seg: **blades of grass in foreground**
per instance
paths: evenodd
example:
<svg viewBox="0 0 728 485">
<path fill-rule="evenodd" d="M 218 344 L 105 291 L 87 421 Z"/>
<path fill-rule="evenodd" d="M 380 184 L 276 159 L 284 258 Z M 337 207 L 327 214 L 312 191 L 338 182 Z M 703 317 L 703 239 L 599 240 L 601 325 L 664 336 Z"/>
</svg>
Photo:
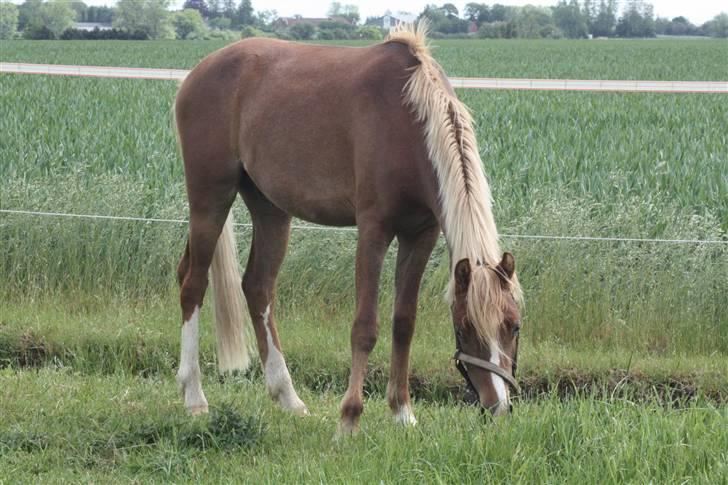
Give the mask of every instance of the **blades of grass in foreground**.
<svg viewBox="0 0 728 485">
<path fill-rule="evenodd" d="M 302 393 L 314 415 L 301 419 L 278 410 L 268 399 L 262 385 L 238 377 L 223 384 L 209 383 L 206 390 L 214 409 L 210 416 L 194 419 L 183 414 L 173 379 L 145 379 L 116 376 L 102 378 L 55 371 L 17 372 L 5 370 L 0 373 L 0 400 L 3 410 L 0 432 L 0 480 L 92 480 L 239 481 L 283 483 L 357 481 L 479 483 L 505 480 L 535 482 L 682 482 L 722 483 L 727 477 L 725 454 L 728 444 L 726 407 L 717 408 L 698 402 L 682 409 L 635 405 L 628 399 L 614 399 L 596 394 L 565 401 L 554 398 L 520 404 L 511 418 L 492 420 L 474 408 L 414 403 L 420 424 L 412 430 L 394 426 L 384 400 L 368 399 L 359 436 L 341 441 L 332 440 L 338 416 L 338 395 Z"/>
</svg>

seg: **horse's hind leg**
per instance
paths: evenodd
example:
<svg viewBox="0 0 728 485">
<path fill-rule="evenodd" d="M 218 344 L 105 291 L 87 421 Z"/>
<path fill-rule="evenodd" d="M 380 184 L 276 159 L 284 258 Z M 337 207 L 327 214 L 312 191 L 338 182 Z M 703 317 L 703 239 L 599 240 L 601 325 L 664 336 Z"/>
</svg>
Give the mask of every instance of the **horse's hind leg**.
<svg viewBox="0 0 728 485">
<path fill-rule="evenodd" d="M 249 257 L 243 280 L 243 289 L 255 331 L 259 352 L 264 368 L 266 387 L 271 397 L 285 409 L 301 415 L 308 414 L 308 410 L 295 391 L 282 352 L 274 317 L 276 279 L 285 255 L 289 238 L 291 217 L 276 207 L 264 197 L 248 178 L 242 183 L 241 194 L 250 212 L 253 225 L 253 238 Z"/>
<path fill-rule="evenodd" d="M 181 283 L 180 297 L 183 319 L 181 334 L 181 353 L 177 379 L 183 395 L 186 409 L 193 415 L 207 412 L 208 405 L 201 386 L 201 374 L 199 364 L 199 337 L 198 330 L 200 310 L 208 282 L 208 272 L 218 239 L 235 196 L 235 179 L 231 178 L 229 183 L 222 184 L 218 187 L 208 187 L 203 191 L 198 191 L 194 183 L 188 179 L 188 191 L 190 206 L 189 236 L 185 253 L 178 268 L 178 277 Z"/>
</svg>

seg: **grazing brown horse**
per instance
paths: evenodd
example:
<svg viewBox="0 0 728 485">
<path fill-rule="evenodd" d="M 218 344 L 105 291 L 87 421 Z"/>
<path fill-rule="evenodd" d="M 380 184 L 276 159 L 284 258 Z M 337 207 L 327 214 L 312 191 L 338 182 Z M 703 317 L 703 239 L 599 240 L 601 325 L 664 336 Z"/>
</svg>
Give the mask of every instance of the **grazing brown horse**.
<svg viewBox="0 0 728 485">
<path fill-rule="evenodd" d="M 491 195 L 479 155 L 470 114 L 459 100 L 427 47 L 423 25 L 398 27 L 382 44 L 361 48 L 304 45 L 269 39 L 246 39 L 208 55 L 184 80 L 176 99 L 176 121 L 184 162 L 190 210 L 189 238 L 179 269 L 183 320 L 181 360 L 178 376 L 187 409 L 194 413 L 207 411 L 207 402 L 201 389 L 198 359 L 198 319 L 211 263 L 216 302 L 220 367 L 225 370 L 247 366 L 244 337 L 240 329 L 242 308 L 229 212 L 236 195 L 240 194 L 250 212 L 253 226 L 252 245 L 242 284 L 264 368 L 267 389 L 283 408 L 302 414 L 309 412 L 295 391 L 283 357 L 274 319 L 276 278 L 287 248 L 292 216 L 320 224 L 336 226 L 356 225 L 358 229 L 356 256 L 356 309 L 351 336 L 352 364 L 348 388 L 341 405 L 340 432 L 356 431 L 363 408 L 362 389 L 368 358 L 378 336 L 377 306 L 379 279 L 385 254 L 394 237 L 398 239 L 391 369 L 387 397 L 397 423 L 414 424 L 408 389 L 408 362 L 422 272 L 442 229 L 452 260 L 452 278 L 448 291 L 458 347 L 458 366 L 484 406 L 499 414 L 508 410 L 520 320 L 518 304 L 520 293 L 512 255 L 501 253 L 491 209 Z"/>
</svg>

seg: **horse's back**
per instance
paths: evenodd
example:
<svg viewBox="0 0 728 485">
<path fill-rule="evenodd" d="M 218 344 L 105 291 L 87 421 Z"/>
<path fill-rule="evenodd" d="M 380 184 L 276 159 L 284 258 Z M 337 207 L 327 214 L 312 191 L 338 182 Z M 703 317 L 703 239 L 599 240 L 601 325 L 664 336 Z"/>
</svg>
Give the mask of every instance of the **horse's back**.
<svg viewBox="0 0 728 485">
<path fill-rule="evenodd" d="M 406 45 L 394 42 L 360 48 L 308 45 L 269 39 L 247 39 L 217 51 L 206 58 L 190 74 L 179 91 L 177 109 L 178 119 L 194 113 L 196 127 L 205 131 L 241 162 L 249 177 L 264 194 L 279 207 L 299 217 L 327 224 L 343 225 L 355 223 L 357 186 L 376 185 L 379 180 L 407 174 L 391 172 L 396 166 L 385 164 L 390 157 L 408 158 L 404 152 L 413 150 L 413 139 L 421 137 L 410 109 L 404 103 L 402 93 L 412 68 L 417 62 Z M 403 164 L 397 165 L 399 172 L 412 172 Z"/>
</svg>

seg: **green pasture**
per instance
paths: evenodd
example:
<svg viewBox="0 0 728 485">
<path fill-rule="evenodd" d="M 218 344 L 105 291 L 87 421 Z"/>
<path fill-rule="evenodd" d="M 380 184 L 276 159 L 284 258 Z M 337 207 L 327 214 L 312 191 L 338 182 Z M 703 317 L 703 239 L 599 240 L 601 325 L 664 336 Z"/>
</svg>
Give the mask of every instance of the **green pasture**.
<svg viewBox="0 0 728 485">
<path fill-rule="evenodd" d="M 294 229 L 279 282 L 278 326 L 293 379 L 315 415 L 298 420 L 279 412 L 266 397 L 258 363 L 246 376 L 216 378 L 211 304 L 203 308 L 202 343 L 203 386 L 216 413 L 199 420 L 186 419 L 173 380 L 179 349 L 179 314 L 175 272 L 187 232 L 184 224 L 0 215 L 0 481 L 103 481 L 398 482 L 675 482 L 722 483 L 728 479 L 726 399 L 728 386 L 728 245 L 601 242 L 520 239 L 512 235 L 573 235 L 726 241 L 728 224 L 728 95 L 459 91 L 459 95 L 473 110 L 481 154 L 493 188 L 496 217 L 504 248 L 514 252 L 526 300 L 518 376 L 525 391 L 512 418 L 486 423 L 475 409 L 459 406 L 464 384 L 449 360 L 454 347 L 449 312 L 441 296 L 447 280 L 448 256 L 442 241 L 435 249 L 425 276 L 412 355 L 412 388 L 420 426 L 407 432 L 390 424 L 383 395 L 389 370 L 394 247 L 388 255 L 382 281 L 380 340 L 372 355 L 362 433 L 352 441 L 332 442 L 338 403 L 348 380 L 350 323 L 353 313 L 355 233 Z M 2 75 L 0 84 L 0 209 L 181 219 L 187 218 L 183 173 L 172 128 L 171 109 L 177 84 L 173 82 Z M 434 53 L 450 75 L 625 79 L 728 80 L 726 41 L 437 41 Z M 13 41 L 0 44 L 1 61 L 188 68 L 221 44 L 210 42 L 50 42 Z M 249 228 L 237 227 L 241 264 L 247 256 Z M 238 223 L 248 221 L 242 202 L 235 206 Z"/>
<path fill-rule="evenodd" d="M 302 390 L 313 416 L 301 419 L 274 409 L 262 392 L 262 384 L 242 377 L 207 383 L 206 393 L 214 404 L 209 417 L 190 419 L 181 411 L 174 386 L 170 378 L 140 378 L 117 374 L 107 376 L 85 375 L 61 368 L 47 368 L 36 372 L 0 370 L 0 399 L 4 405 L 0 427 L 0 482 L 82 482 L 391 483 L 592 483 L 596 481 L 611 483 L 724 483 L 728 478 L 726 409 L 699 400 L 686 407 L 639 405 L 629 399 L 594 393 L 563 400 L 550 396 L 520 404 L 512 417 L 490 421 L 473 408 L 462 407 L 452 402 L 414 403 L 420 422 L 413 430 L 393 427 L 383 399 L 368 399 L 361 433 L 352 439 L 334 440 L 338 393 Z"/>
</svg>

